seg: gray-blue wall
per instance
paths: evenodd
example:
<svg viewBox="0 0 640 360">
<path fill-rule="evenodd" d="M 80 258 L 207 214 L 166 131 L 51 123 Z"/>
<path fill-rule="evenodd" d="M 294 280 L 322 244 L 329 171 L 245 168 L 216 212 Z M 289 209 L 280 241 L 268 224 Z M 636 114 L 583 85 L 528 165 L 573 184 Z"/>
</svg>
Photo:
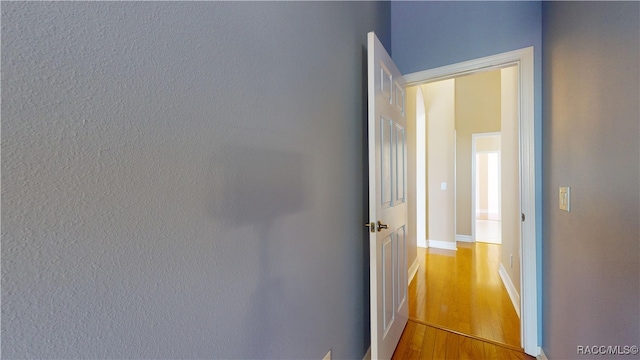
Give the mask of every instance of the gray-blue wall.
<svg viewBox="0 0 640 360">
<path fill-rule="evenodd" d="M 364 229 L 366 206 L 364 167 L 366 97 L 365 56 L 366 32 L 375 29 L 386 47 L 390 45 L 390 4 L 382 2 L 260 3 L 163 2 L 157 3 L 40 2 L 2 4 L 2 356 L 10 358 L 321 358 L 332 348 L 334 358 L 362 358 L 369 344 L 368 237 Z"/>
<path fill-rule="evenodd" d="M 393 1 L 391 5 L 392 51 L 393 58 L 402 73 L 406 74 L 533 46 L 534 54 L 535 107 L 534 112 L 536 171 L 536 206 L 537 252 L 539 273 L 542 268 L 542 86 L 542 10 L 541 2 L 516 1 L 487 2 L 483 1 L 475 2 L 435 2 L 429 1 L 419 2 Z M 541 308 L 538 314 L 542 322 Z M 538 286 L 541 295 L 541 282 Z M 541 272 L 538 276 L 540 282 Z"/>
<path fill-rule="evenodd" d="M 549 359 L 586 358 L 616 358 L 610 355 L 579 356 L 577 346 L 612 345 L 640 345 L 640 92 L 640 2 L 547 2 L 543 5 L 544 99 L 544 255 L 543 348 Z M 571 186 L 571 212 L 558 210 L 558 186 Z M 626 355 L 618 358 L 638 357 Z"/>
</svg>

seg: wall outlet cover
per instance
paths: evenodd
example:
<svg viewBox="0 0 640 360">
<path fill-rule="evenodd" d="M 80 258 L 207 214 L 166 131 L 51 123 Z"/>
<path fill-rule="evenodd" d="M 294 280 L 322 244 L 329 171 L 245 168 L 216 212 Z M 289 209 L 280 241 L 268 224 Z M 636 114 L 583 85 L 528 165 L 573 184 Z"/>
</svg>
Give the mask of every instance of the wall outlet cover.
<svg viewBox="0 0 640 360">
<path fill-rule="evenodd" d="M 327 354 L 326 354 L 322 360 L 331 360 L 331 350 L 329 350 Z"/>
</svg>

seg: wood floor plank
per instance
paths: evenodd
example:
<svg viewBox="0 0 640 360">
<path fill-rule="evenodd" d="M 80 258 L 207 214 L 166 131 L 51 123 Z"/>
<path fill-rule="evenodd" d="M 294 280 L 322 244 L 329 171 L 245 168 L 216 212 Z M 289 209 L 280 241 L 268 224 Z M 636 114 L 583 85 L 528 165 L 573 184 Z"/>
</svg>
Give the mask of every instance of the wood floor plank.
<svg viewBox="0 0 640 360">
<path fill-rule="evenodd" d="M 436 334 L 436 328 L 430 326 L 426 326 L 426 329 L 421 350 L 420 355 L 420 359 L 432 359 L 434 353 Z"/>
<path fill-rule="evenodd" d="M 472 349 L 471 354 L 471 358 L 474 359 L 479 360 L 486 359 L 484 348 L 484 344 L 482 341 L 475 339 L 471 339 Z"/>
<path fill-rule="evenodd" d="M 483 343 L 484 354 L 484 358 L 488 360 L 498 359 L 497 354 L 496 345 L 488 343 Z"/>
<path fill-rule="evenodd" d="M 446 350 L 446 354 L 445 359 L 450 360 L 455 360 L 459 358 L 459 341 L 458 336 L 450 333 L 448 335 L 447 333 Z"/>
<path fill-rule="evenodd" d="M 467 337 L 462 336 L 458 336 L 458 354 L 457 358 L 460 359 L 473 359 L 472 339 Z"/>
<path fill-rule="evenodd" d="M 426 329 L 426 325 L 421 324 L 417 323 L 415 328 L 413 334 L 411 341 L 405 353 L 405 359 L 418 359 L 420 356 L 420 352 L 422 348 L 422 345 Z"/>
<path fill-rule="evenodd" d="M 496 347 L 496 353 L 497 359 L 502 359 L 506 360 L 508 359 L 512 359 L 512 350 L 503 347 L 497 346 Z"/>
<path fill-rule="evenodd" d="M 433 355 L 432 359 L 443 359 L 446 357 L 447 343 L 447 337 L 448 333 L 445 331 L 437 329 L 436 331 L 434 345 Z"/>
</svg>

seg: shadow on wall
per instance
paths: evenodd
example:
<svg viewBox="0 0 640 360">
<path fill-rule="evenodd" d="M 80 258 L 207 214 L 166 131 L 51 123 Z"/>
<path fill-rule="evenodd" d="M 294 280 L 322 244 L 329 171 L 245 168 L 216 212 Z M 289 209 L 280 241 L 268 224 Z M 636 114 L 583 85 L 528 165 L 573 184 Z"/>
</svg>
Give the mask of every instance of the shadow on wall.
<svg viewBox="0 0 640 360">
<path fill-rule="evenodd" d="M 281 225 L 285 216 L 294 214 L 303 210 L 307 185 L 303 175 L 307 174 L 301 154 L 279 150 L 239 146 L 227 146 L 217 150 L 212 164 L 213 184 L 209 207 L 214 217 L 222 220 L 231 228 L 247 227 L 254 241 L 249 243 L 250 249 L 236 249 L 242 253 L 237 257 L 247 259 L 247 267 L 251 268 L 257 278 L 248 302 L 248 306 L 242 327 L 247 330 L 242 341 L 244 349 L 243 357 L 248 358 L 282 352 L 278 348 L 278 339 L 288 338 L 288 331 L 277 326 L 287 314 L 296 314 L 299 307 L 283 275 L 280 265 L 282 257 L 295 239 L 287 238 L 287 229 L 276 228 L 276 224 Z"/>
<path fill-rule="evenodd" d="M 213 172 L 214 184 L 221 187 L 213 189 L 210 207 L 215 217 L 237 226 L 259 224 L 266 226 L 273 222 L 276 218 L 298 212 L 303 208 L 305 183 L 304 178 L 305 170 L 302 156 L 296 153 L 278 150 L 228 146 L 220 150 L 213 164 Z"/>
</svg>

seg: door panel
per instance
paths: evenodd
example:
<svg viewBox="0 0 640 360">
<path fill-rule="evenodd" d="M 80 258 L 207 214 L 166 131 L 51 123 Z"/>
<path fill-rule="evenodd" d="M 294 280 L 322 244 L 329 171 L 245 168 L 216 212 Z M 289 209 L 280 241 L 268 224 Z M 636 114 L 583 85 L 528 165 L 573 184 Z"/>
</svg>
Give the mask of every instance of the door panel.
<svg viewBox="0 0 640 360">
<path fill-rule="evenodd" d="M 392 150 L 393 152 L 392 143 L 393 121 L 381 117 L 380 126 L 380 150 L 383 154 L 380 158 L 381 162 L 381 185 L 380 202 L 382 207 L 392 207 L 391 197 L 393 184 L 392 183 Z"/>
<path fill-rule="evenodd" d="M 383 277 L 383 302 L 384 316 L 383 331 L 386 333 L 393 323 L 395 311 L 394 310 L 394 265 L 395 262 L 394 257 L 394 241 L 393 234 L 392 234 L 383 240 L 382 255 L 383 261 L 382 263 L 383 267 L 382 271 Z"/>
<path fill-rule="evenodd" d="M 405 131 L 403 127 L 398 124 L 395 124 L 396 127 L 395 132 L 396 136 L 395 140 L 396 160 L 396 169 L 395 167 L 396 175 L 396 196 L 395 203 L 405 203 L 405 176 L 406 172 L 405 165 L 406 153 L 405 155 L 406 144 L 406 140 Z"/>
<path fill-rule="evenodd" d="M 387 359 L 392 356 L 407 321 L 408 313 L 407 292 L 406 235 L 406 159 L 405 81 L 374 33 L 368 33 L 368 120 L 370 224 L 371 338 L 371 354 L 374 359 Z"/>
</svg>

